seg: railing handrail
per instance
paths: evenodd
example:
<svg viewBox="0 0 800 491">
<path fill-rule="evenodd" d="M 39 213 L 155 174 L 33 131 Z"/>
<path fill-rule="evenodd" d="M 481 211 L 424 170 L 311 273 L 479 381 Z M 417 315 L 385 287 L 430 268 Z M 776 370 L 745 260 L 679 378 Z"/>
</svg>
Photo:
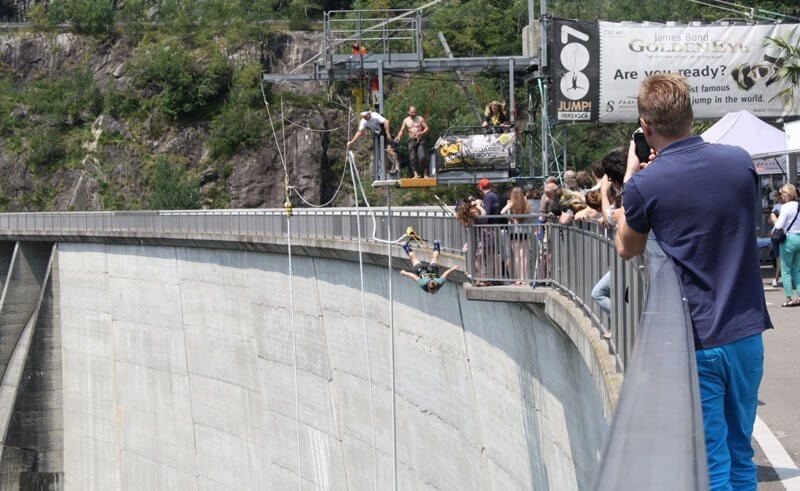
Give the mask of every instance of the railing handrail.
<svg viewBox="0 0 800 491">
<path fill-rule="evenodd" d="M 67 215 L 80 216 L 84 215 L 105 216 L 131 216 L 140 215 L 155 216 L 178 215 L 252 215 L 283 216 L 287 212 L 282 208 L 256 208 L 246 209 L 219 209 L 211 210 L 199 209 L 177 210 L 131 210 L 109 211 L 69 211 L 47 212 L 4 212 L 0 215 L 26 215 L 30 216 L 43 215 Z M 384 213 L 388 211 L 387 207 L 373 206 L 369 208 L 336 207 L 316 208 L 293 208 L 293 215 L 353 215 L 357 213 L 363 217 L 377 212 Z M 426 217 L 432 214 L 444 217 L 452 217 L 452 214 L 438 207 L 392 207 L 393 214 L 404 213 L 424 213 Z"/>
<path fill-rule="evenodd" d="M 692 326 L 680 280 L 673 262 L 667 258 L 654 239 L 648 241 L 647 254 L 650 286 L 641 320 L 640 334 L 625 376 L 603 456 L 595 475 L 593 489 L 597 491 L 609 491 L 621 489 L 674 490 L 702 491 L 708 488 L 705 443 Z"/>
<path fill-rule="evenodd" d="M 363 9 L 341 10 L 331 10 L 327 11 L 327 15 L 338 14 L 362 13 L 365 12 L 373 13 L 380 12 L 397 12 L 401 13 L 412 12 L 417 9 L 394 9 Z M 385 20 L 384 18 L 380 20 Z"/>
<path fill-rule="evenodd" d="M 38 233 L 57 230 L 67 236 L 72 235 L 104 237 L 103 231 L 118 236 L 127 232 L 154 235 L 198 234 L 214 240 L 235 240 L 240 236 L 284 237 L 287 230 L 284 209 L 228 209 L 222 210 L 149 210 L 137 211 L 8 213 L 0 214 L 0 232 L 4 229 L 34 236 Z M 300 208 L 293 210 L 292 237 L 356 239 L 358 227 L 356 221 L 360 222 L 363 241 L 378 242 L 385 239 L 386 221 L 390 216 L 386 207 L 364 208 Z M 392 209 L 392 217 L 403 225 L 397 229 L 399 235 L 410 224 L 425 238 L 441 240 L 443 251 L 459 255 L 466 240 L 466 232 L 463 226 L 452 218 L 452 214 L 438 207 L 401 207 Z M 373 229 L 379 241 L 373 239 Z"/>
</svg>

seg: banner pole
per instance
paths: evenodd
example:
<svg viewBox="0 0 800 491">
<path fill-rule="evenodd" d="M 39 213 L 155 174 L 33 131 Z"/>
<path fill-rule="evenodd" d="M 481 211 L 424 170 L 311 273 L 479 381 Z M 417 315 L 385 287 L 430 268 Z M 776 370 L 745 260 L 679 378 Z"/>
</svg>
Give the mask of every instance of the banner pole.
<svg viewBox="0 0 800 491">
<path fill-rule="evenodd" d="M 540 54 L 540 74 L 543 82 L 541 94 L 541 117 L 542 175 L 547 177 L 550 173 L 549 156 L 549 123 L 548 108 L 549 72 L 547 58 L 548 58 L 547 35 L 547 0 L 540 0 L 540 41 L 541 45 Z"/>
</svg>

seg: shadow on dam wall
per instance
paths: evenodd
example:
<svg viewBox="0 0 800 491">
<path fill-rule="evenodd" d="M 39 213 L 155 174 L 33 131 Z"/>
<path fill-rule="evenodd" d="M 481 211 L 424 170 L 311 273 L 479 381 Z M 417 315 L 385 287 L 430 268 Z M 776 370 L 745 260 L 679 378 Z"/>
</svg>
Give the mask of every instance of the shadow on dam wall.
<svg viewBox="0 0 800 491">
<path fill-rule="evenodd" d="M 184 489 L 230 487 L 241 489 L 296 489 L 298 449 L 287 255 L 204 248 L 59 243 L 56 265 L 58 282 L 63 388 L 63 478 L 65 488 Z M 429 295 L 394 272 L 398 480 L 400 489 L 588 489 L 608 425 L 601 391 L 575 345 L 540 309 L 519 304 L 466 301 L 462 285 L 450 282 L 435 296 Z M 377 448 L 377 488 L 391 489 L 392 472 L 391 370 L 386 268 L 364 265 L 369 359 L 365 347 L 358 263 L 296 255 L 293 261 L 300 426 L 299 447 L 303 488 L 375 489 L 373 433 Z"/>
</svg>

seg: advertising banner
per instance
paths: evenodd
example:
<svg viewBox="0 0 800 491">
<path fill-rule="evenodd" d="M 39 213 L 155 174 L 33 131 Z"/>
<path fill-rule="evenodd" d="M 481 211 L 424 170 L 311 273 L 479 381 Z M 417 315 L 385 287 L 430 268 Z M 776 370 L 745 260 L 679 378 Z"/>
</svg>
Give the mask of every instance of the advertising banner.
<svg viewBox="0 0 800 491">
<path fill-rule="evenodd" d="M 512 157 L 515 138 L 515 133 L 457 135 L 449 135 L 438 140 L 434 147 L 439 157 L 444 163 L 444 170 L 485 169 L 508 169 L 514 161 Z"/>
<path fill-rule="evenodd" d="M 599 77 L 600 67 L 599 38 L 598 23 L 594 21 L 570 21 L 555 19 L 549 32 L 550 56 L 548 64 L 552 76 L 551 95 L 551 116 L 559 121 L 597 121 L 599 113 L 600 83 Z"/>
<path fill-rule="evenodd" d="M 695 119 L 717 119 L 729 112 L 745 109 L 760 117 L 776 117 L 800 114 L 800 91 L 796 91 L 795 100 L 787 103 L 779 98 L 779 92 L 787 86 L 777 78 L 784 61 L 775 49 L 767 45 L 768 37 L 787 38 L 796 43 L 800 37 L 800 24 L 702 25 L 643 24 L 554 20 L 551 31 L 552 111 L 554 118 L 560 121 L 635 122 L 637 118 L 636 97 L 641 81 L 654 73 L 673 73 L 685 76 L 692 87 L 692 101 Z"/>
</svg>

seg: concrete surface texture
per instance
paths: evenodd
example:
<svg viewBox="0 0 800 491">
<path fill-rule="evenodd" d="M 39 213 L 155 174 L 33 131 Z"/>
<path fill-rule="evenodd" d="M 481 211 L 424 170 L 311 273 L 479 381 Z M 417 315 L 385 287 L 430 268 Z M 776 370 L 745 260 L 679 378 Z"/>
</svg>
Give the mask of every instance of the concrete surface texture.
<svg viewBox="0 0 800 491">
<path fill-rule="evenodd" d="M 177 247 L 60 243 L 57 261 L 63 384 L 63 473 L 66 489 L 297 489 L 299 444 L 302 489 L 376 489 L 391 489 L 392 473 L 390 335 L 386 268 L 365 265 L 368 353 L 365 348 L 358 264 L 330 258 L 294 257 L 293 278 L 298 374 L 295 388 L 287 255 L 269 253 Z M 607 429 L 604 400 L 582 356 L 566 335 L 546 317 L 516 304 L 465 301 L 462 285 L 450 282 L 434 297 L 394 272 L 399 489 L 588 489 Z M 295 394 L 299 401 L 299 442 L 296 435 Z M 373 463 L 373 417 L 378 475 Z"/>
<path fill-rule="evenodd" d="M 54 290 L 53 276 L 55 267 L 51 268 L 49 254 L 46 262 L 31 261 L 32 257 L 42 259 L 44 250 L 56 251 L 52 244 L 36 243 L 19 243 L 8 285 L 6 300 L 22 291 L 30 294 L 26 299 L 33 308 L 8 362 L 0 387 L 0 433 L 2 440 L 0 451 L 0 489 L 32 489 L 40 490 L 61 489 L 63 462 L 62 454 L 63 444 L 61 390 L 61 357 L 57 299 L 58 295 Z M 2 324 L 4 336 L 12 324 Z M 36 271 L 45 271 L 44 277 L 36 277 Z M 38 293 L 31 289 L 33 284 L 39 284 Z"/>
<path fill-rule="evenodd" d="M 0 379 L 2 379 L 22 332 L 36 308 L 50 256 L 52 244 L 46 243 L 21 243 L 12 254 L 12 265 L 5 268 L 9 272 L 0 299 L 0 326 L 2 326 L 2 336 L 0 336 Z"/>
<path fill-rule="evenodd" d="M 797 355 L 800 350 L 800 308 L 783 308 L 779 306 L 786 300 L 783 288 L 767 288 L 766 294 L 767 306 L 775 329 L 765 332 L 763 336 L 765 350 L 764 375 L 760 388 L 758 414 L 780 443 L 796 465 L 800 465 L 800 396 L 800 360 Z M 772 466 L 761 453 L 757 451 L 756 458 L 759 468 L 759 489 L 770 490 L 796 489 L 800 475 L 796 470 L 789 470 L 795 489 L 781 483 Z"/>
</svg>

